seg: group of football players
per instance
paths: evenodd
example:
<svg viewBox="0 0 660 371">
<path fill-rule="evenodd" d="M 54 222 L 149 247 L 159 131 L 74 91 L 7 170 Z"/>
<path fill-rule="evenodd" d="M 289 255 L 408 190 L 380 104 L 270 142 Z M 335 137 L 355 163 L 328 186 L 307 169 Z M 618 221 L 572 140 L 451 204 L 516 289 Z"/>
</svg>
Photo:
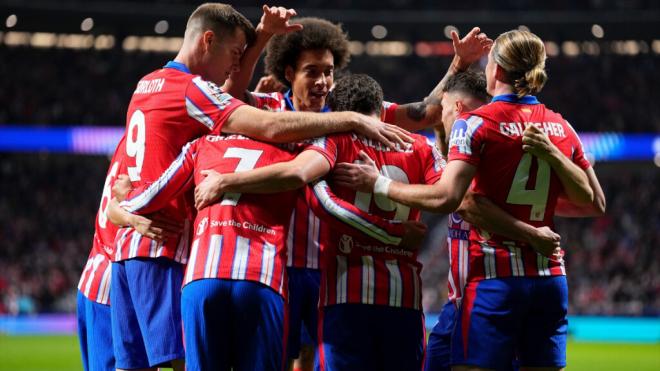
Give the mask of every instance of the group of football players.
<svg viewBox="0 0 660 371">
<path fill-rule="evenodd" d="M 544 43 L 531 32 L 507 31 L 493 41 L 475 27 L 462 38 L 452 32 L 455 55 L 447 72 L 434 89 L 419 102 L 400 105 L 384 101 L 381 86 L 368 75 L 356 74 L 333 79 L 349 62 L 349 41 L 340 26 L 319 18 L 299 18 L 293 9 L 265 6 L 257 28 L 229 5 L 209 2 L 198 7 L 188 19 L 182 47 L 172 62 L 140 79 L 129 104 L 125 132 L 111 160 L 96 221 L 93 246 L 78 287 L 78 319 L 81 350 L 85 370 L 148 370 L 164 367 L 193 370 L 312 370 L 399 370 L 560 369 L 565 367 L 567 290 L 560 236 L 552 231 L 552 216 L 586 216 L 604 213 L 604 195 L 571 125 L 536 99 L 546 80 Z M 448 240 L 450 260 L 449 299 L 427 343 L 421 301 L 421 265 L 416 255 L 427 228 L 419 222 L 420 210 L 450 214 Z M 254 93 L 246 90 L 264 48 L 267 77 L 261 79 Z M 488 56 L 485 74 L 468 70 L 472 64 Z M 437 141 L 408 132 L 433 127 Z"/>
</svg>

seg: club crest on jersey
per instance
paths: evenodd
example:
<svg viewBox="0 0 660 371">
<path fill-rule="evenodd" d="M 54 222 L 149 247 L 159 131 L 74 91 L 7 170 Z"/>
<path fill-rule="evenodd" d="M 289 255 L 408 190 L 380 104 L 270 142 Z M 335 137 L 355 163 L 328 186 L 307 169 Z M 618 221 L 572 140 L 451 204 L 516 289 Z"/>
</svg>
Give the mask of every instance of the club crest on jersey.
<svg viewBox="0 0 660 371">
<path fill-rule="evenodd" d="M 460 119 L 454 122 L 450 136 L 449 145 L 451 151 L 455 146 L 459 152 L 463 154 L 472 154 L 471 144 L 471 140 L 474 133 L 483 123 L 483 120 L 477 116 L 471 116 L 466 119 Z"/>
<path fill-rule="evenodd" d="M 196 234 L 199 236 L 203 234 L 208 224 L 208 217 L 205 217 L 199 222 Z"/>
<path fill-rule="evenodd" d="M 346 254 L 350 254 L 352 250 L 353 246 L 353 240 L 351 236 L 343 234 L 340 239 L 339 244 L 339 251 L 342 253 Z"/>
</svg>

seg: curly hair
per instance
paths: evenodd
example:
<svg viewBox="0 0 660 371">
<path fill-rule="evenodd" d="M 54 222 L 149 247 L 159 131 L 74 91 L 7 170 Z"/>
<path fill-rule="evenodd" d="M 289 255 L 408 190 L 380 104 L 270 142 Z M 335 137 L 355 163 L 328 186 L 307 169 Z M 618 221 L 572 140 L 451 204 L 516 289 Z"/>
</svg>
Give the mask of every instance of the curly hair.
<svg viewBox="0 0 660 371">
<path fill-rule="evenodd" d="M 381 86 L 374 79 L 367 75 L 363 74 L 353 74 L 341 78 L 336 83 L 334 88 L 328 96 L 327 103 L 332 111 L 353 111 L 367 115 L 380 114 L 383 100 L 383 92 Z"/>
<path fill-rule="evenodd" d="M 487 87 L 485 75 L 481 72 L 477 72 L 470 70 L 462 72 L 460 72 L 449 77 L 446 82 L 443 91 L 448 93 L 457 92 L 466 94 L 483 102 L 488 102 L 491 98 L 487 91 Z"/>
<path fill-rule="evenodd" d="M 278 81 L 290 88 L 290 84 L 285 75 L 286 67 L 290 66 L 295 69 L 299 56 L 303 51 L 325 49 L 329 50 L 333 54 L 335 70 L 339 70 L 345 67 L 350 59 L 348 36 L 342 29 L 340 24 L 335 24 L 323 19 L 311 17 L 293 19 L 293 22 L 303 24 L 303 31 L 289 33 L 284 35 L 276 35 L 269 41 L 265 58 L 265 67 L 266 73 L 274 76 Z"/>
</svg>

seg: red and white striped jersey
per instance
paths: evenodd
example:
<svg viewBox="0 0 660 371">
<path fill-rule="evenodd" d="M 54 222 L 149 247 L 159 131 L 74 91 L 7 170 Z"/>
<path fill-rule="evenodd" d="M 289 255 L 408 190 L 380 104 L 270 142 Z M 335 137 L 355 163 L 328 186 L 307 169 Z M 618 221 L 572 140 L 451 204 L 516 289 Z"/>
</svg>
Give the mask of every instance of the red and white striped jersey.
<svg viewBox="0 0 660 371">
<path fill-rule="evenodd" d="M 147 75 L 138 82 L 129 106 L 127 115 L 126 144 L 122 149 L 126 159 L 127 171 L 134 188 L 156 181 L 178 155 L 183 146 L 192 140 L 210 132 L 219 133 L 223 124 L 235 109 L 244 104 L 224 92 L 216 85 L 190 73 L 184 64 L 169 62 L 165 67 Z M 181 263 L 186 263 L 189 251 L 190 230 L 193 213 L 192 199 L 182 196 L 169 200 L 161 212 L 184 225 L 184 230 L 180 237 L 159 243 L 143 237 L 131 228 L 122 228 L 117 235 L 114 260 L 118 261 L 138 257 L 166 257 Z"/>
<path fill-rule="evenodd" d="M 123 159 L 123 152 L 119 150 L 125 145 L 125 137 L 122 137 L 112 158 L 108 170 L 104 184 L 99 209 L 96 216 L 95 223 L 95 231 L 93 239 L 93 245 L 79 282 L 78 288 L 89 300 L 97 302 L 101 304 L 109 304 L 109 294 L 111 271 L 111 258 L 114 252 L 114 241 L 118 228 L 108 220 L 106 213 L 110 201 L 112 197 L 111 189 L 118 175 L 126 173 L 126 169 Z"/>
<path fill-rule="evenodd" d="M 350 303 L 373 304 L 417 309 L 421 308 L 421 274 L 422 265 L 417 259 L 417 253 L 395 246 L 400 241 L 382 232 L 374 234 L 357 233 L 345 226 L 352 223 L 344 210 L 334 207 L 326 192 L 328 187 L 323 181 L 314 186 L 315 199 L 309 201 L 326 223 L 320 227 L 328 229 L 327 233 L 321 233 L 322 264 L 321 277 L 321 304 L 326 305 Z M 338 162 L 355 162 L 359 157 L 360 150 L 365 151 L 376 163 L 383 174 L 391 179 L 414 184 L 434 184 L 439 180 L 444 166 L 444 161 L 435 148 L 425 137 L 413 134 L 415 141 L 411 147 L 391 150 L 381 144 L 354 134 L 340 134 L 317 140 L 311 148 L 325 156 L 332 166 Z M 420 212 L 381 196 L 370 193 L 359 192 L 330 184 L 336 195 L 343 200 L 350 200 L 357 208 L 386 219 L 402 220 L 419 220 Z"/>
<path fill-rule="evenodd" d="M 301 194 L 296 202 L 295 208 L 291 217 L 292 221 L 287 240 L 288 255 L 287 266 L 299 268 L 319 269 L 319 252 L 321 235 L 325 229 L 321 228 L 323 221 L 317 217 L 307 204 L 305 197 Z M 248 93 L 248 100 L 250 104 L 258 108 L 271 111 L 296 111 L 290 99 L 291 92 L 288 91 L 284 93 L 278 92 L 265 94 L 261 93 Z M 398 104 L 384 101 L 380 120 L 390 123 L 394 122 L 395 114 Z"/>
<path fill-rule="evenodd" d="M 501 208 L 516 218 L 537 227 L 544 226 L 554 227 L 553 216 L 557 199 L 562 187 L 558 177 L 548 163 L 522 150 L 522 135 L 526 126 L 533 125 L 544 131 L 561 152 L 584 170 L 591 166 L 584 156 L 582 145 L 574 130 L 559 114 L 548 109 L 532 95 L 519 99 L 514 95 L 502 95 L 494 98 L 492 102 L 472 112 L 463 115 L 454 123 L 450 138 L 449 161 L 461 160 L 478 167 L 473 183 L 473 191 L 487 197 Z M 537 253 L 527 244 L 520 241 L 511 241 L 502 236 L 491 234 L 473 225 L 470 237 L 469 281 L 512 276 L 548 276 L 565 275 L 563 257 L 547 258 Z"/>
<path fill-rule="evenodd" d="M 457 213 L 451 213 L 448 218 L 448 225 L 447 244 L 449 256 L 448 287 L 448 299 L 459 305 L 463 295 L 463 290 L 467 281 L 469 266 L 469 237 L 471 225 L 467 222 Z"/>
<path fill-rule="evenodd" d="M 223 196 L 222 200 L 199 211 L 194 222 L 195 227 L 191 251 L 184 279 L 184 285 L 199 279 L 214 278 L 244 280 L 262 283 L 286 297 L 287 290 L 285 265 L 286 259 L 285 238 L 294 202 L 298 191 L 292 191 L 275 194 L 250 194 L 228 193 Z M 129 212 L 141 214 L 153 212 L 167 206 L 169 200 L 182 194 L 192 194 L 193 187 L 204 179 L 201 170 L 212 169 L 222 173 L 241 172 L 278 162 L 292 160 L 299 151 L 299 146 L 292 145 L 285 147 L 262 143 L 239 135 L 225 136 L 208 135 L 184 146 L 182 152 L 160 178 L 152 183 L 133 190 L 120 205 Z"/>
</svg>

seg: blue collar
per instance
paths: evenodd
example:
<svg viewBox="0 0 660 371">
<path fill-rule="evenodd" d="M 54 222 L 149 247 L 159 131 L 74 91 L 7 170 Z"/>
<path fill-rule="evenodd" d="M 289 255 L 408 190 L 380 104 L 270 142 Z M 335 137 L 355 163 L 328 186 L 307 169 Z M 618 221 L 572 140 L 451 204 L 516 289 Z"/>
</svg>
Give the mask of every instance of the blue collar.
<svg viewBox="0 0 660 371">
<path fill-rule="evenodd" d="M 291 100 L 292 91 L 290 89 L 284 93 L 284 97 L 287 107 L 289 111 L 296 111 L 296 110 Z M 322 108 L 321 112 L 330 112 L 330 109 L 327 105 Z"/>
<path fill-rule="evenodd" d="M 491 103 L 501 101 L 512 103 L 533 105 L 534 104 L 541 104 L 536 97 L 531 95 L 527 95 L 519 99 L 516 94 L 502 94 L 504 95 L 499 95 L 492 98 Z"/>
<path fill-rule="evenodd" d="M 182 72 L 190 74 L 191 73 L 187 66 L 184 64 L 179 62 L 173 61 L 168 61 L 164 67 L 162 68 L 173 68 L 178 70 Z"/>
</svg>

